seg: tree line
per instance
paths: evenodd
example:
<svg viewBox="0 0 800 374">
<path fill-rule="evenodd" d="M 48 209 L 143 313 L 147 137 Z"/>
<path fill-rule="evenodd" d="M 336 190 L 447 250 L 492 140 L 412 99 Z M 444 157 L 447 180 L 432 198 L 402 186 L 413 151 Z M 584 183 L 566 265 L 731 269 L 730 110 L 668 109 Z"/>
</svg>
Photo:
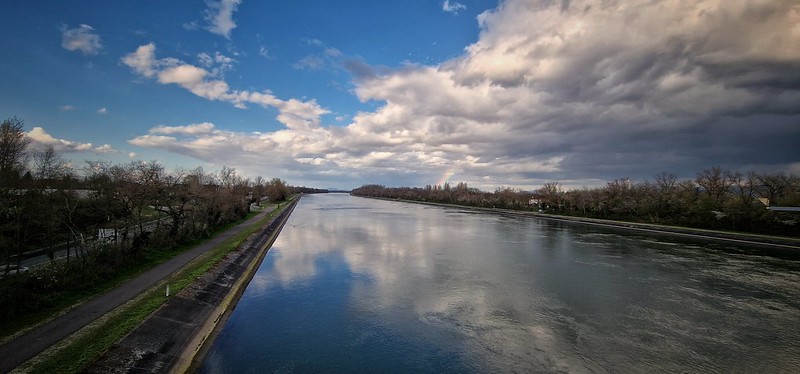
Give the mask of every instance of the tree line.
<svg viewBox="0 0 800 374">
<path fill-rule="evenodd" d="M 481 207 L 536 211 L 554 214 L 689 227 L 738 231 L 787 236 L 800 236 L 799 213 L 768 210 L 766 206 L 800 206 L 800 178 L 782 173 L 743 173 L 712 167 L 698 172 L 695 179 L 682 179 L 671 173 L 660 173 L 651 181 L 636 182 L 628 178 L 616 179 L 600 187 L 565 190 L 558 181 L 545 183 L 541 188 L 531 191 L 508 188 L 499 188 L 493 192 L 480 191 L 464 183 L 427 186 L 423 188 L 397 187 L 386 187 L 382 185 L 365 185 L 352 191 L 352 195 L 410 200 Z"/>
<path fill-rule="evenodd" d="M 0 264 L 20 264 L 23 259 L 43 253 L 50 257 L 51 265 L 37 270 L 35 275 L 8 276 L 8 266 L 0 267 L 0 317 L 11 317 L 24 310 L 36 309 L 47 302 L 45 296 L 65 292 L 100 282 L 121 271 L 138 266 L 178 247 L 208 236 L 222 227 L 245 217 L 250 211 L 251 205 L 266 199 L 272 202 L 282 201 L 295 192 L 323 192 L 305 187 L 292 187 L 279 178 L 267 179 L 260 177 L 251 180 L 240 175 L 233 168 L 225 167 L 215 173 L 201 168 L 168 170 L 156 161 L 136 161 L 120 164 L 103 161 L 88 161 L 79 168 L 73 167 L 51 146 L 35 150 L 23 129 L 23 121 L 13 117 L 0 123 Z M 66 250 L 66 259 L 54 261 L 56 254 Z"/>
</svg>

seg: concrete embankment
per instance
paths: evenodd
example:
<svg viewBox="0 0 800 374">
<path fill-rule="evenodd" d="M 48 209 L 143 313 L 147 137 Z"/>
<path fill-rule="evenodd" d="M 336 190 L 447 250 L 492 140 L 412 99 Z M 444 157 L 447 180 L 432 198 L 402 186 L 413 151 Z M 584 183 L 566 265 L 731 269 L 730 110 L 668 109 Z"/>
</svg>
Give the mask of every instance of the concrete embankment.
<svg viewBox="0 0 800 374">
<path fill-rule="evenodd" d="M 468 210 L 537 218 L 565 222 L 651 233 L 722 241 L 784 249 L 800 250 L 800 238 L 784 237 L 710 230 L 652 224 L 617 221 L 579 217 L 558 215 L 536 212 L 494 208 L 488 208 L 410 200 L 381 198 L 361 196 L 356 197 L 371 198 L 389 201 L 395 201 Z"/>
<path fill-rule="evenodd" d="M 202 276 L 194 283 L 177 294 L 121 341 L 85 369 L 88 373 L 167 372 L 187 372 L 201 363 L 202 356 L 236 304 L 299 200 L 299 197 L 288 206 L 260 232 L 250 237 L 243 245 L 231 252 L 213 268 Z"/>
<path fill-rule="evenodd" d="M 111 290 L 92 298 L 65 311 L 60 315 L 27 331 L 22 332 L 0 344 L 0 373 L 8 372 L 33 361 L 43 353 L 55 348 L 59 343 L 77 335 L 92 324 L 122 307 L 155 286 L 161 283 L 199 257 L 260 221 L 268 213 L 266 211 L 233 227 L 189 250 L 149 270 Z"/>
</svg>

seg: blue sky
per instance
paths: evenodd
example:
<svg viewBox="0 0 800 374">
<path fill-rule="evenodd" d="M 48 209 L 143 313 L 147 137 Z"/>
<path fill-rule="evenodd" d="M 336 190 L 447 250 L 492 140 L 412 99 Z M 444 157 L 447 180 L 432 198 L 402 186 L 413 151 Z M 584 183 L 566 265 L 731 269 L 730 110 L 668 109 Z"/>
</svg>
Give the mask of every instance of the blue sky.
<svg viewBox="0 0 800 374">
<path fill-rule="evenodd" d="M 51 144 L 78 168 L 86 160 L 158 160 L 170 168 L 202 166 L 211 172 L 230 165 L 246 176 L 280 177 L 292 184 L 350 188 L 366 183 L 417 186 L 451 180 L 489 189 L 501 186 L 532 188 L 554 179 L 571 186 L 594 185 L 616 178 L 650 179 L 662 170 L 687 177 L 714 164 L 733 169 L 800 173 L 800 8 L 789 1 L 700 1 L 687 4 L 677 1 L 442 1 L 284 1 L 221 0 L 175 2 L 40 1 L 1 2 L 0 11 L 8 17 L 0 26 L 0 114 L 23 119 L 36 147 Z"/>
</svg>

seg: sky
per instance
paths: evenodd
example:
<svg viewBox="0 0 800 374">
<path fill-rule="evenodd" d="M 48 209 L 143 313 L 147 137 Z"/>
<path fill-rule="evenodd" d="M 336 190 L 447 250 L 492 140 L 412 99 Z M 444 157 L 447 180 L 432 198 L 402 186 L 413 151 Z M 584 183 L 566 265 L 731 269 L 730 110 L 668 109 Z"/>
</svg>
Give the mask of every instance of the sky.
<svg viewBox="0 0 800 374">
<path fill-rule="evenodd" d="M 690 179 L 712 165 L 738 171 L 800 173 L 800 4 L 791 0 L 554 0 L 262 1 L 67 1 L 0 1 L 0 52 L 0 117 L 22 119 L 35 148 L 51 145 L 78 169 L 88 160 L 106 160 L 116 163 L 157 160 L 168 168 L 218 170 L 227 165 L 246 177 L 282 178 L 292 185 L 347 189 L 370 183 L 401 187 L 463 182 L 487 190 L 503 187 L 533 189 L 555 180 L 568 187 L 597 186 L 614 179 L 651 180 L 662 171 Z"/>
</svg>

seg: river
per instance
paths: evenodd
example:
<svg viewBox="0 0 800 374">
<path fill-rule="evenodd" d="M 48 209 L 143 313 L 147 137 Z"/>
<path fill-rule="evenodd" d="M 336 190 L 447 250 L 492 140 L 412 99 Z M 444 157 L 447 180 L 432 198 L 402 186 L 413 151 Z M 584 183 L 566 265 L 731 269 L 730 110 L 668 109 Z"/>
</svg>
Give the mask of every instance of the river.
<svg viewBox="0 0 800 374">
<path fill-rule="evenodd" d="M 304 195 L 206 357 L 201 371 L 208 373 L 333 372 L 549 372 L 590 373 L 607 372 L 800 373 L 800 257 L 790 252 L 718 242 L 637 233 L 533 218 L 353 197 L 341 194 Z"/>
</svg>

